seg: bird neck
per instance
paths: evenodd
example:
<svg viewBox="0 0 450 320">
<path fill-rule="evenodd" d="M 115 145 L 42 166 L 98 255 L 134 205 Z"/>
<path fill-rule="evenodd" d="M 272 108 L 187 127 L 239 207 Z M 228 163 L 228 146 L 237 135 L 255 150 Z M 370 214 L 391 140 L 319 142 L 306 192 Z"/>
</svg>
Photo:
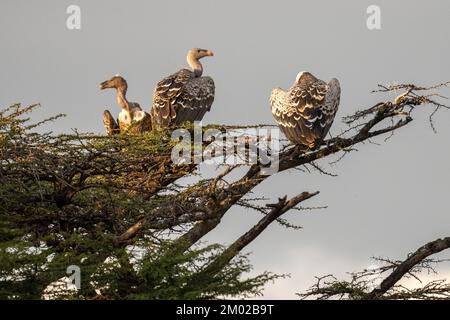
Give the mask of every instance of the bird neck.
<svg viewBox="0 0 450 320">
<path fill-rule="evenodd" d="M 193 72 L 196 77 L 200 77 L 201 76 L 203 72 L 203 68 L 201 64 L 198 59 L 189 55 L 187 58 L 187 61 Z"/>
<path fill-rule="evenodd" d="M 118 87 L 116 93 L 116 97 L 118 105 L 127 113 L 128 113 L 130 117 L 130 119 L 132 115 L 131 113 L 131 109 L 128 101 L 126 97 L 127 88 L 125 87 Z"/>
</svg>

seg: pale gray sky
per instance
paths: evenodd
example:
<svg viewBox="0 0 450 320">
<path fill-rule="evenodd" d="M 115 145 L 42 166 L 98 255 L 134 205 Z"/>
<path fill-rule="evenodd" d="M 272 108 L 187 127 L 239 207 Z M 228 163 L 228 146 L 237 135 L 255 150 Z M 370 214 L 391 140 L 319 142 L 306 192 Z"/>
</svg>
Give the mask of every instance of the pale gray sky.
<svg viewBox="0 0 450 320">
<path fill-rule="evenodd" d="M 103 132 L 101 114 L 106 105 L 117 114 L 112 92 L 99 92 L 98 84 L 118 72 L 129 81 L 129 100 L 136 101 L 149 110 L 154 86 L 159 79 L 185 66 L 185 56 L 188 49 L 195 46 L 213 49 L 215 56 L 204 60 L 205 73 L 213 77 L 216 84 L 216 98 L 212 110 L 205 118 L 205 123 L 248 124 L 273 122 L 268 103 L 269 91 L 276 86 L 289 87 L 300 70 L 308 70 L 326 81 L 335 76 L 341 81 L 342 97 L 338 118 L 377 102 L 382 96 L 369 93 L 378 83 L 411 82 L 425 85 L 450 80 L 449 2 L 445 0 L 423 1 L 350 0 L 346 1 L 173 1 L 1 0 L 0 5 L 0 88 L 0 106 L 7 106 L 15 102 L 29 103 L 40 102 L 42 107 L 35 116 L 43 118 L 61 112 L 69 115 L 52 126 L 58 133 L 75 128 L 85 131 Z M 450 177 L 450 113 L 444 111 L 436 116 L 437 136 L 429 128 L 426 111 L 416 114 L 414 123 L 400 131 L 389 141 L 380 145 L 366 144 L 330 170 L 340 175 L 336 178 L 292 171 L 276 175 L 257 188 L 258 194 L 276 198 L 285 194 L 292 195 L 305 191 L 322 191 L 319 196 L 306 203 L 312 206 L 328 205 L 328 209 L 305 214 L 288 213 L 290 221 L 303 225 L 304 230 L 292 231 L 274 224 L 248 248 L 256 271 L 266 270 L 291 274 L 291 278 L 267 287 L 265 298 L 295 298 L 294 293 L 313 284 L 315 275 L 334 273 L 343 276 L 345 271 L 355 271 L 371 265 L 370 255 L 400 258 L 423 243 L 449 234 L 450 218 L 447 201 Z M 226 215 L 222 226 L 211 234 L 208 240 L 230 243 L 259 219 L 259 214 L 237 208 Z M 382 30 L 370 32 L 366 27 L 366 7 L 374 3 L 381 7 Z M 81 7 L 82 27 L 78 32 L 66 29 L 66 7 L 74 3 Z M 337 119 L 331 131 L 338 132 L 345 126 Z M 450 267 L 444 267 L 443 271 L 450 275 Z"/>
</svg>

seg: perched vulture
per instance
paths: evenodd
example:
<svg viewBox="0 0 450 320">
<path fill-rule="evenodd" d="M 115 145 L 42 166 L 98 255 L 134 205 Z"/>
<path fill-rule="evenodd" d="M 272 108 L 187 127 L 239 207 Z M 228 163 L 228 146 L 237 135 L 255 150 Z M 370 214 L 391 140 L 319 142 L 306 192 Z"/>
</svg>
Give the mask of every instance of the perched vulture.
<svg viewBox="0 0 450 320">
<path fill-rule="evenodd" d="M 194 48 L 188 51 L 187 62 L 192 70 L 183 69 L 161 80 L 157 85 L 154 91 L 152 108 L 151 112 L 153 124 L 153 127 L 160 128 L 174 125 L 178 125 L 184 122 L 192 122 L 202 120 L 206 112 L 209 111 L 214 100 L 215 88 L 214 82 L 212 78 L 208 76 L 202 76 L 203 68 L 199 60 L 206 56 L 213 56 L 213 52 L 205 49 Z"/>
<path fill-rule="evenodd" d="M 305 146 L 312 149 L 319 147 L 329 130 L 332 124 L 338 108 L 340 100 L 340 85 L 338 80 L 333 78 L 328 84 L 323 81 L 318 79 L 308 72 L 300 72 L 297 76 L 295 83 L 287 91 L 280 88 L 273 89 L 270 98 L 271 111 L 280 129 L 292 143 Z"/>
<path fill-rule="evenodd" d="M 122 109 L 119 115 L 117 123 L 116 122 L 109 111 L 105 109 L 103 116 L 103 121 L 107 134 L 110 135 L 121 132 L 138 133 L 142 133 L 151 130 L 151 118 L 149 114 L 143 111 L 138 103 L 134 102 L 129 102 L 126 97 L 126 94 L 128 86 L 126 81 L 123 77 L 116 75 L 109 80 L 105 81 L 100 84 L 100 89 L 103 90 L 108 88 L 112 88 L 116 89 L 116 99 L 118 104 Z"/>
</svg>

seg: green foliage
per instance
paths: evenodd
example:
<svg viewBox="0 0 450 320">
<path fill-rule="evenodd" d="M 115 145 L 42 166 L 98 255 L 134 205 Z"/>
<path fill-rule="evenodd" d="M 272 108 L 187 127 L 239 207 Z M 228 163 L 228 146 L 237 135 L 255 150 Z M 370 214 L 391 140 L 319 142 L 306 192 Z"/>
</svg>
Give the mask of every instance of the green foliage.
<svg viewBox="0 0 450 320">
<path fill-rule="evenodd" d="M 31 125 L 25 116 L 38 106 L 23 107 L 16 105 L 0 112 L 0 299 L 40 299 L 44 297 L 83 299 L 101 298 L 110 299 L 207 299 L 259 294 L 263 285 L 278 276 L 267 273 L 248 279 L 242 279 L 242 274 L 251 270 L 246 256 L 238 256 L 216 273 L 198 282 L 190 281 L 223 252 L 224 248 L 216 245 L 177 250 L 176 233 L 148 228 L 129 242 L 118 242 L 119 236 L 145 215 L 151 215 L 162 201 L 176 197 L 177 193 L 157 193 L 183 175 L 193 173 L 194 167 L 189 165 L 174 167 L 169 160 L 173 144 L 168 129 L 139 135 L 119 135 L 112 137 L 78 133 L 59 135 L 32 131 L 47 121 Z M 78 265 L 81 270 L 81 288 L 78 292 L 63 290 L 45 290 L 48 285 L 65 276 L 69 265 Z M 192 126 L 186 125 L 185 130 L 192 130 Z M 141 256 L 136 257 L 136 248 Z M 58 116 L 47 120 L 55 120 Z"/>
</svg>

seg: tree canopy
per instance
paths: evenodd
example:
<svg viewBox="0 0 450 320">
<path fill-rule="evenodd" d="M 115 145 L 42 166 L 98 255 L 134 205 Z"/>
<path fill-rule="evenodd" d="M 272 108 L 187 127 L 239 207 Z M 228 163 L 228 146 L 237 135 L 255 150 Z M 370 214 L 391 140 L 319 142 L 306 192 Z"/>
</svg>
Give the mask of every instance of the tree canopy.
<svg viewBox="0 0 450 320">
<path fill-rule="evenodd" d="M 246 273 L 252 269 L 248 257 L 240 252 L 253 241 L 274 221 L 288 228 L 297 228 L 281 217 L 285 213 L 320 193 L 316 190 L 305 191 L 290 199 L 281 195 L 277 203 L 264 203 L 249 196 L 254 188 L 271 176 L 264 170 L 268 165 L 260 161 L 252 164 L 223 164 L 221 173 L 209 179 L 198 176 L 195 182 L 187 186 L 177 183 L 181 178 L 198 175 L 198 163 L 173 163 L 172 153 L 177 141 L 172 138 L 172 129 L 156 130 L 139 135 L 123 133 L 112 136 L 74 132 L 61 135 L 42 131 L 61 115 L 36 123 L 31 122 L 31 115 L 39 105 L 23 106 L 18 104 L 0 111 L 0 299 L 74 298 L 79 299 L 212 299 L 222 297 L 238 297 L 259 295 L 267 283 L 283 276 L 267 272 L 249 278 Z M 431 106 L 430 119 L 440 108 L 448 108 L 436 100 L 439 96 L 429 91 L 448 85 L 448 83 L 430 87 L 421 87 L 410 84 L 378 88 L 380 92 L 405 91 L 393 101 L 384 101 L 344 118 L 349 130 L 328 139 L 318 149 L 306 150 L 290 144 L 276 151 L 278 172 L 301 167 L 306 167 L 327 174 L 316 161 L 334 154 L 340 155 L 338 161 L 354 150 L 352 146 L 378 136 L 389 136 L 412 121 L 413 113 Z M 201 239 L 219 225 L 224 215 L 234 206 L 251 208 L 263 214 L 260 221 L 228 246 L 202 243 Z M 74 265 L 81 269 L 80 290 L 58 290 L 47 287 L 67 276 L 67 268 Z M 354 287 L 350 297 L 379 298 L 388 293 L 396 282 L 379 292 L 369 293 L 365 287 Z M 214 129 L 220 133 L 237 126 L 209 125 L 200 130 Z M 245 173 L 232 181 L 225 178 L 237 168 L 244 168 Z M 195 129 L 192 124 L 185 124 L 182 129 L 193 134 Z M 323 291 L 312 290 L 307 296 L 319 295 Z M 212 141 L 202 141 L 201 149 L 208 146 Z"/>
</svg>

